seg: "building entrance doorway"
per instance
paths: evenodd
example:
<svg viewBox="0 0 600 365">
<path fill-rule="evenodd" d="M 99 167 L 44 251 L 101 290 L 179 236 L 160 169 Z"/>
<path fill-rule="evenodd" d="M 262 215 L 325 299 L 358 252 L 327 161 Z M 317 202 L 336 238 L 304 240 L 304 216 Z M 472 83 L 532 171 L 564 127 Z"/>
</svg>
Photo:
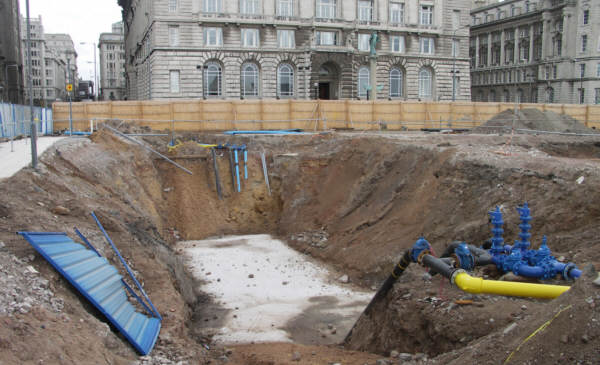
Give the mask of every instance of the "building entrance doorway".
<svg viewBox="0 0 600 365">
<path fill-rule="evenodd" d="M 329 100 L 331 99 L 330 94 L 330 83 L 328 82 L 320 82 L 318 85 L 318 98 L 322 100 Z"/>
<path fill-rule="evenodd" d="M 338 68 L 335 64 L 331 62 L 327 62 L 320 67 L 318 74 L 318 88 L 316 96 L 320 99 L 325 100 L 335 100 L 339 99 L 339 73 Z"/>
</svg>

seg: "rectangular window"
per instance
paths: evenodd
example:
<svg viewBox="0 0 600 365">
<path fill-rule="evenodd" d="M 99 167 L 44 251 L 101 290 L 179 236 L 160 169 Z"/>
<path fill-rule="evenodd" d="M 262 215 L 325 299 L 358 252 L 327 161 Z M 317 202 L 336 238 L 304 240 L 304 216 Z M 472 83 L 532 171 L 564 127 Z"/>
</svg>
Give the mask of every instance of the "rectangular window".
<svg viewBox="0 0 600 365">
<path fill-rule="evenodd" d="M 600 88 L 596 88 L 595 90 L 595 94 L 594 103 L 596 104 L 600 104 Z"/>
<path fill-rule="evenodd" d="M 457 57 L 459 56 L 460 48 L 460 40 L 456 39 L 455 38 L 452 42 L 452 55 L 453 57 Z"/>
<path fill-rule="evenodd" d="M 404 53 L 405 51 L 405 41 L 404 36 L 393 36 L 392 35 L 390 45 L 391 43 L 391 52 L 398 53 Z"/>
<path fill-rule="evenodd" d="M 278 0 L 277 7 L 277 15 L 280 16 L 286 17 L 290 17 L 294 15 L 293 8 L 293 0 Z"/>
<path fill-rule="evenodd" d="M 420 24 L 423 25 L 432 25 L 433 23 L 433 6 L 429 5 L 422 5 L 420 8 Z"/>
<path fill-rule="evenodd" d="M 452 28 L 454 29 L 458 29 L 460 26 L 460 10 L 453 10 L 452 17 Z"/>
<path fill-rule="evenodd" d="M 581 40 L 581 52 L 586 52 L 587 48 L 587 35 L 582 35 Z"/>
<path fill-rule="evenodd" d="M 358 37 L 358 50 L 364 52 L 368 52 L 370 49 L 370 34 L 359 34 Z"/>
<path fill-rule="evenodd" d="M 423 54 L 434 54 L 434 39 L 432 38 L 425 37 L 420 39 L 420 52 Z"/>
<path fill-rule="evenodd" d="M 248 47 L 255 48 L 259 47 L 259 30 L 257 29 L 243 29 L 241 30 L 242 42 L 242 46 L 244 47 Z"/>
<path fill-rule="evenodd" d="M 259 14 L 259 5 L 258 0 L 241 0 L 241 6 L 240 13 L 245 14 Z"/>
<path fill-rule="evenodd" d="M 179 93 L 180 91 L 180 71 L 176 70 L 170 70 L 169 72 L 170 88 L 170 92 L 173 93 Z"/>
<path fill-rule="evenodd" d="M 316 34 L 316 45 L 327 46 L 332 46 L 337 44 L 337 34 L 336 32 L 328 31 L 317 31 Z"/>
<path fill-rule="evenodd" d="M 586 77 L 585 76 L 585 74 L 586 64 L 580 64 L 580 78 Z"/>
<path fill-rule="evenodd" d="M 557 77 L 557 67 L 558 66 L 554 65 L 552 67 L 553 71 L 552 69 L 553 75 L 553 79 L 556 79 Z"/>
<path fill-rule="evenodd" d="M 317 18 L 332 19 L 336 18 L 336 1 L 334 0 L 317 0 L 317 4 L 316 15 Z"/>
<path fill-rule="evenodd" d="M 168 7 L 168 11 L 172 13 L 177 11 L 177 0 L 169 0 Z"/>
<path fill-rule="evenodd" d="M 169 41 L 169 45 L 172 46 L 178 46 L 179 44 L 179 26 L 170 26 L 172 25 L 168 26 Z"/>
<path fill-rule="evenodd" d="M 404 15 L 405 3 L 393 2 L 391 3 L 390 4 L 390 23 L 393 24 L 404 24 Z"/>
<path fill-rule="evenodd" d="M 558 37 L 556 41 L 556 48 L 557 46 L 556 54 L 557 56 L 561 56 L 562 54 L 562 38 Z"/>
<path fill-rule="evenodd" d="M 204 0 L 204 4 L 203 11 L 205 12 L 212 13 L 216 13 L 221 12 L 222 7 L 221 6 L 221 0 Z"/>
<path fill-rule="evenodd" d="M 358 4 L 359 20 L 361 21 L 368 22 L 372 21 L 372 1 L 368 0 L 367 1 L 363 0 L 359 0 Z"/>
<path fill-rule="evenodd" d="M 586 25 L 589 23 L 589 10 L 584 10 L 583 13 L 583 24 Z"/>
<path fill-rule="evenodd" d="M 598 62 L 597 67 L 596 77 L 600 77 L 600 62 L 599 64 Z"/>
<path fill-rule="evenodd" d="M 279 48 L 286 49 L 291 49 L 295 48 L 295 34 L 294 30 L 278 30 L 277 32 L 278 38 L 278 42 Z"/>
<path fill-rule="evenodd" d="M 205 28 L 204 33 L 204 42 L 205 46 L 221 46 L 222 44 L 222 29 L 220 28 L 215 28 L 211 27 L 209 28 Z"/>
<path fill-rule="evenodd" d="M 580 88 L 578 89 L 579 93 L 579 102 L 580 104 L 584 104 L 585 98 L 585 90 L 584 88 Z"/>
</svg>

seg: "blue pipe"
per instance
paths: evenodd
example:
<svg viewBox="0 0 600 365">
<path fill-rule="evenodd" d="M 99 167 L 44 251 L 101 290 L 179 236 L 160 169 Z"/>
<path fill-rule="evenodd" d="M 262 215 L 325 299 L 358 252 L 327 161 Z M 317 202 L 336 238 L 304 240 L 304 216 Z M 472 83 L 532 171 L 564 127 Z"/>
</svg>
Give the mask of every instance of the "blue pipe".
<svg viewBox="0 0 600 365">
<path fill-rule="evenodd" d="M 152 310 L 152 314 L 157 318 L 162 321 L 162 318 L 160 314 L 157 310 L 139 282 L 134 275 L 129 266 L 121 255 L 120 252 L 115 245 L 96 216 L 94 212 L 91 212 L 91 215 L 95 221 L 108 242 L 115 252 L 128 273 L 144 297 L 148 302 Z"/>
<path fill-rule="evenodd" d="M 244 179 L 247 180 L 248 178 L 247 161 L 248 152 L 246 148 L 245 147 L 243 151 L 244 153 Z"/>
<path fill-rule="evenodd" d="M 240 180 L 239 165 L 238 155 L 238 151 L 239 150 L 235 149 L 234 150 L 235 167 L 237 182 L 237 189 L 238 193 L 241 192 Z"/>
<path fill-rule="evenodd" d="M 491 219 L 491 224 L 493 225 L 492 232 L 492 247 L 489 252 L 494 256 L 500 254 L 504 252 L 504 247 L 503 243 L 504 241 L 502 236 L 504 231 L 502 227 L 503 225 L 502 214 L 498 206 L 497 206 L 495 210 L 488 213 Z"/>
<path fill-rule="evenodd" d="M 529 232 L 532 226 L 528 223 L 533 219 L 530 214 L 530 210 L 527 203 L 525 202 L 522 207 L 517 207 L 521 222 L 519 226 L 521 230 L 519 234 L 520 240 L 515 241 L 514 249 L 520 249 L 524 253 L 529 249 L 530 245 L 529 238 L 530 240 L 531 235 Z"/>
</svg>

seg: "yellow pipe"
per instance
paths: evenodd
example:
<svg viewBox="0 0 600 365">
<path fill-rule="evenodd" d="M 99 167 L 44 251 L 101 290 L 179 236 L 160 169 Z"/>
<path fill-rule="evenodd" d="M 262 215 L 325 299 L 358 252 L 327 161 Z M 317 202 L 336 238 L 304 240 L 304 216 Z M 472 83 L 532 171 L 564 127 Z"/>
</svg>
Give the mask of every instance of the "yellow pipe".
<svg viewBox="0 0 600 365">
<path fill-rule="evenodd" d="M 509 296 L 526 297 L 550 299 L 558 297 L 570 288 L 569 286 L 551 285 L 516 282 L 497 281 L 491 280 L 485 280 L 481 278 L 473 277 L 464 272 L 458 272 L 453 278 L 454 284 L 464 291 L 475 294 L 492 294 Z"/>
</svg>

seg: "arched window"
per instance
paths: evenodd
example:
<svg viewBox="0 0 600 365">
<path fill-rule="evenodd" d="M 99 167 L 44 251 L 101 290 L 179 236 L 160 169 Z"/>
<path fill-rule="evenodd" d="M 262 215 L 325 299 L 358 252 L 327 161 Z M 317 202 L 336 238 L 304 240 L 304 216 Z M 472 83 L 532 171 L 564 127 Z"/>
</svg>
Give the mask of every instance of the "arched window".
<svg viewBox="0 0 600 365">
<path fill-rule="evenodd" d="M 222 96 L 222 71 L 221 67 L 218 63 L 214 62 L 210 62 L 205 65 L 204 70 L 204 96 Z"/>
<path fill-rule="evenodd" d="M 554 89 L 550 87 L 546 91 L 546 97 L 547 103 L 554 103 Z"/>
<path fill-rule="evenodd" d="M 426 68 L 422 68 L 419 72 L 418 76 L 419 84 L 419 97 L 422 98 L 427 98 L 427 99 L 432 97 L 432 73 L 430 69 Z"/>
<path fill-rule="evenodd" d="M 254 97 L 259 96 L 259 71 L 257 65 L 253 63 L 247 63 L 242 65 L 241 76 L 241 97 Z"/>
<path fill-rule="evenodd" d="M 400 69 L 396 68 L 392 68 L 390 72 L 390 89 L 389 93 L 390 97 L 403 97 L 403 73 Z"/>
<path fill-rule="evenodd" d="M 279 65 L 277 72 L 277 91 L 279 97 L 294 97 L 294 70 L 291 64 L 283 63 Z"/>
<path fill-rule="evenodd" d="M 505 89 L 504 91 L 503 89 L 503 101 L 505 102 L 509 102 L 510 100 L 510 95 L 509 91 Z"/>
<path fill-rule="evenodd" d="M 525 102 L 524 97 L 524 93 L 522 89 L 518 89 L 517 92 L 517 102 L 521 103 Z"/>
<path fill-rule="evenodd" d="M 497 101 L 496 100 L 496 94 L 495 90 L 490 90 L 488 97 L 488 101 L 493 102 Z"/>
<path fill-rule="evenodd" d="M 370 84 L 370 74 L 369 69 L 365 66 L 363 66 L 359 68 L 358 77 L 358 96 L 361 97 L 367 97 L 368 93 L 367 94 Z"/>
</svg>

